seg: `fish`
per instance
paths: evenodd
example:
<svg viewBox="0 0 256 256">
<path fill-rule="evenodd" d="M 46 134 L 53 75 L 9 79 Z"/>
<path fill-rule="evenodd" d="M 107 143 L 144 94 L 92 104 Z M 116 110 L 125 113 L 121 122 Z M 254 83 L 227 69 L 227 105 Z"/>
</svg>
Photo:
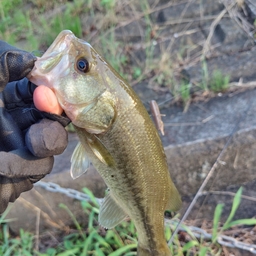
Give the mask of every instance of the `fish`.
<svg viewBox="0 0 256 256">
<path fill-rule="evenodd" d="M 167 256 L 172 255 L 166 241 L 164 231 L 164 214 L 165 210 L 178 211 L 182 205 L 181 197 L 170 176 L 166 157 L 159 134 L 142 102 L 132 88 L 88 42 L 78 38 L 70 30 L 65 30 L 60 33 L 42 56 L 36 60 L 35 65 L 28 77 L 30 81 L 37 85 L 44 85 L 52 89 L 65 113 L 71 120 L 80 141 L 75 149 L 71 158 L 71 177 L 76 178 L 86 172 L 91 162 L 101 175 L 108 187 L 108 192 L 101 205 L 98 219 L 100 225 L 108 229 L 112 229 L 125 219 L 129 218 L 134 222 L 138 236 L 137 256 Z"/>
</svg>

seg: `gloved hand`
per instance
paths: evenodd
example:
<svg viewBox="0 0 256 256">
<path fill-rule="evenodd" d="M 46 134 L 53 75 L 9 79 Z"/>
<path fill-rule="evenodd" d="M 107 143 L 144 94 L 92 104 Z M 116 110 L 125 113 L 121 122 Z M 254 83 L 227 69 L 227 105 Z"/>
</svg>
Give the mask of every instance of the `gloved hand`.
<svg viewBox="0 0 256 256">
<path fill-rule="evenodd" d="M 24 78 L 32 69 L 36 58 L 31 54 L 13 47 L 0 40 L 0 214 L 5 210 L 9 202 L 13 202 L 23 192 L 31 189 L 34 183 L 41 179 L 52 170 L 54 160 L 52 156 L 62 153 L 67 145 L 67 133 L 64 128 L 69 122 L 68 118 L 41 112 L 34 107 L 33 100 L 33 92 L 36 86 Z"/>
</svg>

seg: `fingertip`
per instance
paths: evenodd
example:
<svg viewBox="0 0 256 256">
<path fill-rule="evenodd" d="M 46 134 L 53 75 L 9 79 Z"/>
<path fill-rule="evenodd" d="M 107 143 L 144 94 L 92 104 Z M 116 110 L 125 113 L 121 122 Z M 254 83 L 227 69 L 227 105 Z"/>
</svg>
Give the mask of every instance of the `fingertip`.
<svg viewBox="0 0 256 256">
<path fill-rule="evenodd" d="M 43 85 L 39 85 L 35 90 L 33 94 L 33 100 L 35 105 L 38 110 L 54 114 L 60 115 L 63 111 L 63 110 L 58 102 L 58 101 L 53 91 L 49 88 Z"/>
</svg>

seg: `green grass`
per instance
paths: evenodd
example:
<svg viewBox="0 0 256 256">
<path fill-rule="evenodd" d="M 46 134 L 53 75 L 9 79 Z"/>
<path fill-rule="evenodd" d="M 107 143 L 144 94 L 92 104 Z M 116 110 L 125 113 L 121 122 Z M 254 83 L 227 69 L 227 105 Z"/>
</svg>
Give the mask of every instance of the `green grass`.
<svg viewBox="0 0 256 256">
<path fill-rule="evenodd" d="M 0 254 L 4 256 L 19 255 L 30 256 L 34 255 L 43 256 L 88 256 L 92 255 L 103 256 L 129 256 L 136 255 L 137 237 L 135 227 L 132 221 L 123 222 L 115 228 L 111 230 L 105 230 L 99 226 L 97 221 L 99 210 L 99 206 L 93 194 L 87 189 L 83 190 L 91 198 L 92 204 L 82 200 L 81 205 L 86 217 L 88 215 L 88 224 L 84 228 L 76 219 L 76 218 L 66 205 L 60 203 L 60 207 L 66 210 L 73 222 L 75 227 L 71 233 L 63 237 L 57 247 L 52 247 L 39 251 L 35 250 L 34 245 L 35 239 L 32 234 L 21 230 L 19 236 L 13 237 L 9 234 L 8 225 L 9 220 L 5 219 L 7 212 L 0 219 L 1 226 L 0 237 Z M 241 201 L 242 191 L 241 187 L 235 195 L 230 213 L 223 225 L 220 225 L 220 219 L 223 208 L 223 204 L 217 205 L 214 216 L 212 230 L 212 240 L 208 241 L 201 239 L 197 239 L 186 225 L 181 225 L 189 237 L 188 241 L 180 241 L 179 236 L 174 237 L 173 243 L 170 247 L 173 256 L 192 255 L 199 255 L 203 256 L 210 255 L 221 255 L 222 251 L 222 247 L 217 242 L 218 236 L 233 227 L 248 225 L 256 225 L 256 218 L 248 219 L 233 220 Z M 172 224 L 171 228 L 167 226 L 165 230 L 165 234 L 166 240 L 169 240 L 175 227 Z"/>
<path fill-rule="evenodd" d="M 212 78 L 209 84 L 209 87 L 211 91 L 216 92 L 224 92 L 228 89 L 229 85 L 229 79 L 230 79 L 228 75 L 223 75 L 221 71 L 219 70 L 215 70 L 213 73 Z"/>
</svg>

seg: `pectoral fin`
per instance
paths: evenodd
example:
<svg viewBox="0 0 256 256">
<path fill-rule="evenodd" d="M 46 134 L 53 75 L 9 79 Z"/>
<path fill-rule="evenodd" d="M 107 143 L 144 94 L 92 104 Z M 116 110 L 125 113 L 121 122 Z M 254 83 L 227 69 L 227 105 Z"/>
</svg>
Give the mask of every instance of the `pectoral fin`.
<svg viewBox="0 0 256 256">
<path fill-rule="evenodd" d="M 78 135 L 82 145 L 83 145 L 81 150 L 77 148 L 78 152 L 80 152 L 84 151 L 84 157 L 86 154 L 84 149 L 85 147 L 86 151 L 90 157 L 92 157 L 91 153 L 92 154 L 101 162 L 106 165 L 110 167 L 116 166 L 115 165 L 115 161 L 113 157 L 97 135 L 93 134 L 91 134 L 87 131 L 86 130 L 81 128 L 74 125 L 75 130 L 77 134 Z M 74 152 L 74 155 L 76 159 L 80 159 L 83 157 L 79 155 Z"/>
<path fill-rule="evenodd" d="M 87 142 L 90 148 L 96 157 L 104 164 L 110 167 L 115 165 L 115 162 L 112 156 L 104 145 L 96 135 L 92 135 L 89 137 L 88 135 L 87 140 Z"/>
<path fill-rule="evenodd" d="M 100 207 L 99 220 L 100 225 L 104 227 L 109 229 L 113 228 L 121 222 L 128 216 L 118 204 L 115 199 L 111 196 L 111 192 L 105 197 L 104 201 Z"/>
<path fill-rule="evenodd" d="M 77 178 L 87 171 L 89 167 L 90 163 L 90 162 L 87 156 L 84 148 L 80 142 L 79 142 L 76 147 L 72 155 L 71 160 L 71 168 L 70 173 L 72 178 L 75 179 Z"/>
</svg>

